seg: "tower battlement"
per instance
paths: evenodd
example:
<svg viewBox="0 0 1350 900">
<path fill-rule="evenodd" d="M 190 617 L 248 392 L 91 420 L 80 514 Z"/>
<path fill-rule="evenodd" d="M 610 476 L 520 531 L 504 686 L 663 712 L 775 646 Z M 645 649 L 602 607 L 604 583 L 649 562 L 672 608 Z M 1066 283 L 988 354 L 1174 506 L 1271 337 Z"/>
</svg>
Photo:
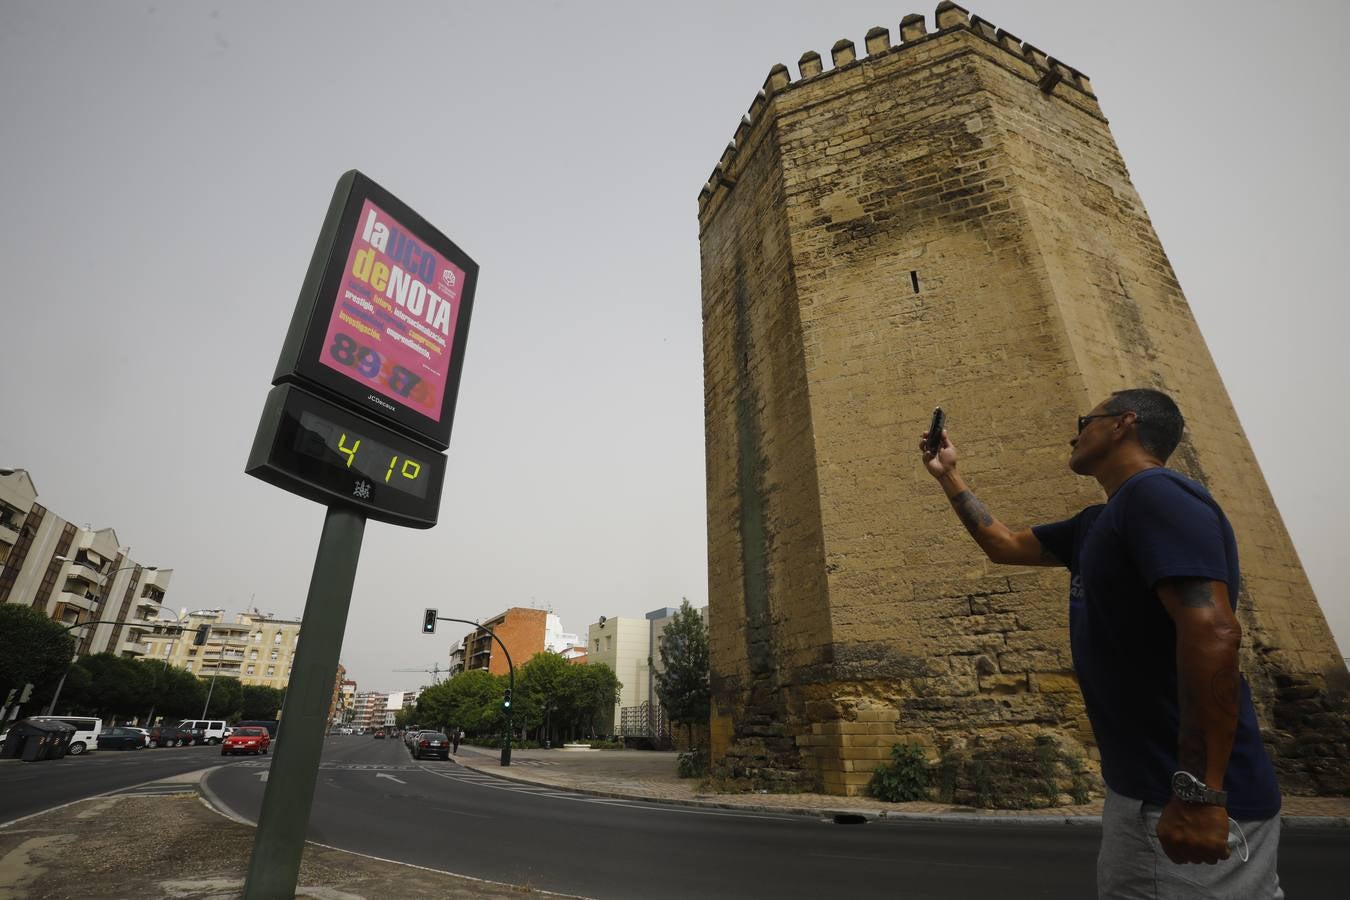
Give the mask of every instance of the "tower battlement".
<svg viewBox="0 0 1350 900">
<path fill-rule="evenodd" d="M 831 47 L 831 68 L 825 70 L 820 53 L 808 50 L 798 59 L 798 78 L 793 80 L 786 65 L 780 63 L 773 66 L 699 194 L 700 219 L 714 207 L 719 191 L 730 190 L 736 182 L 738 154 L 748 145 L 751 135 L 762 122 L 773 98 L 809 82 L 830 78 L 852 67 L 872 65 L 884 57 L 912 51 L 943 36 L 964 31 L 999 49 L 1004 57 L 1004 64 L 1014 68 L 1024 77 L 1035 82 L 1043 93 L 1064 98 L 1074 95 L 1076 102 L 1089 105 L 1100 116 L 1090 81 L 1086 75 L 1009 32 L 947 0 L 943 0 L 936 8 L 934 19 L 937 31 L 928 32 L 924 15 L 908 14 L 899 23 L 899 43 L 893 44 L 889 29 L 879 25 L 867 31 L 864 41 L 864 56 L 859 58 L 855 44 L 847 38 L 841 39 Z"/>
</svg>

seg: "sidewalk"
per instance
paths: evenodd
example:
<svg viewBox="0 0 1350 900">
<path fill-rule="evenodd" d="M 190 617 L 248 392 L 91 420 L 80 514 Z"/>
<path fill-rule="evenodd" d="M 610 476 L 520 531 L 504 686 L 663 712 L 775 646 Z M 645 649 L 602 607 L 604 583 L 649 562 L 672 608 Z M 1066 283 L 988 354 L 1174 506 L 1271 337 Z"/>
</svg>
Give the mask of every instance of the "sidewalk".
<svg viewBox="0 0 1350 900">
<path fill-rule="evenodd" d="M 500 751 L 462 745 L 454 760 L 467 767 L 509 779 L 611 797 L 723 808 L 761 810 L 818 816 L 861 815 L 870 819 L 882 818 L 1027 825 L 1088 824 L 1100 821 L 1102 800 L 1085 804 L 1034 810 L 983 810 L 925 801 L 890 803 L 867 797 L 845 797 L 819 794 L 717 793 L 707 790 L 699 779 L 682 779 L 676 776 L 677 754 L 673 752 L 616 751 L 513 750 L 511 767 L 500 767 Z M 1350 827 L 1350 798 L 1285 797 L 1282 814 L 1285 827 L 1307 825 Z"/>
</svg>

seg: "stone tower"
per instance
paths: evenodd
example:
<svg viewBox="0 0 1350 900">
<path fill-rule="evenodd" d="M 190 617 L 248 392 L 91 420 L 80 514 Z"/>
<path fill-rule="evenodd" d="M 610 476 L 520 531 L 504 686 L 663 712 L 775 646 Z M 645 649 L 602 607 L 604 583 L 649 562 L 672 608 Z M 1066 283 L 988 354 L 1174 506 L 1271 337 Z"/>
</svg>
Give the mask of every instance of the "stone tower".
<svg viewBox="0 0 1350 900">
<path fill-rule="evenodd" d="M 921 15 L 906 16 L 894 46 L 887 28 L 868 31 L 862 56 L 849 40 L 835 43 L 828 71 L 816 53 L 802 55 L 797 80 L 775 65 L 699 197 L 703 298 L 714 764 L 771 785 L 856 795 L 898 739 L 928 744 L 951 735 L 1052 732 L 1094 753 L 1069 655 L 1064 570 L 1003 568 L 986 562 L 918 461 L 916 447 L 934 404 L 945 407 L 964 473 L 986 504 L 1013 527 L 1061 519 L 1103 498 L 1094 482 L 1071 475 L 1066 465 L 1075 418 L 1117 388 L 1153 385 L 1177 397 L 1189 427 L 1172 465 L 1207 484 L 1235 524 L 1246 582 L 1240 598 L 1245 664 L 1287 791 L 1346 792 L 1348 784 L 1345 668 L 1218 373 L 1085 76 L 952 3 L 942 3 L 930 34 Z"/>
</svg>

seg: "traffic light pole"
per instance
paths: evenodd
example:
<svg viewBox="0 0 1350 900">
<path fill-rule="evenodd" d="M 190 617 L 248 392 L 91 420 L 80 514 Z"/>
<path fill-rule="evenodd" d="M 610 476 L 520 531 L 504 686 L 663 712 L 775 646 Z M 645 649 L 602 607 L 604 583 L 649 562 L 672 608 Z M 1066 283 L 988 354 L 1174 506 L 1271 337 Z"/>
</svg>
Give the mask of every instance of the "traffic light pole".
<svg viewBox="0 0 1350 900">
<path fill-rule="evenodd" d="M 327 718 L 365 525 L 365 516 L 353 509 L 328 507 L 304 611 L 303 624 L 286 695 L 278 738 L 269 772 L 243 896 L 247 900 L 266 900 L 294 896 L 315 788 Z"/>
<path fill-rule="evenodd" d="M 500 766 L 509 766 L 511 761 L 512 724 L 513 720 L 511 702 L 514 692 L 514 666 L 509 653 L 505 645 L 495 634 L 492 630 L 476 622 L 454 618 L 433 616 L 436 621 L 448 621 L 471 625 L 480 630 L 487 632 L 492 639 L 496 640 L 507 660 L 509 669 L 509 684 L 505 700 L 506 732 L 501 754 Z"/>
</svg>

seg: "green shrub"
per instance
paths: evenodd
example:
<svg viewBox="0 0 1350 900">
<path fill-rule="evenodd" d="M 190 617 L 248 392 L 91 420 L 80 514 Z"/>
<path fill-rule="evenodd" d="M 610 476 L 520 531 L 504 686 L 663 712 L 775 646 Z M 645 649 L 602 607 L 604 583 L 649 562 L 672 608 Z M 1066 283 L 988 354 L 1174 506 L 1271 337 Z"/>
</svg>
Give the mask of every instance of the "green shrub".
<svg viewBox="0 0 1350 900">
<path fill-rule="evenodd" d="M 929 766 L 923 749 L 919 745 L 896 743 L 891 750 L 891 764 L 877 767 L 868 786 L 869 793 L 880 800 L 894 802 L 928 799 L 932 781 Z"/>
<path fill-rule="evenodd" d="M 697 749 L 679 753 L 677 773 L 679 778 L 700 778 L 708 775 L 708 754 L 706 750 Z"/>
<path fill-rule="evenodd" d="M 615 750 L 624 749 L 624 743 L 620 741 L 596 740 L 592 740 L 588 742 L 591 749 L 596 750 Z"/>
</svg>

